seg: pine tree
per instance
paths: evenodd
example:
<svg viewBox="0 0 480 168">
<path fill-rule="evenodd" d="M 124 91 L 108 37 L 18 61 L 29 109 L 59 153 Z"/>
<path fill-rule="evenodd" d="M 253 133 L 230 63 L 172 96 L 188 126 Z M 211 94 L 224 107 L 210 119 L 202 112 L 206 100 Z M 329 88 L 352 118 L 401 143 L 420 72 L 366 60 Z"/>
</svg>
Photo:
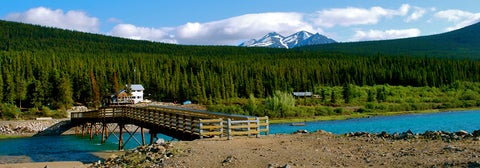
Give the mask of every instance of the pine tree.
<svg viewBox="0 0 480 168">
<path fill-rule="evenodd" d="M 113 74 L 113 82 L 112 80 L 113 84 L 113 88 L 112 92 L 114 93 L 118 93 L 119 92 L 121 87 L 119 83 L 117 75 L 117 71 L 114 71 Z"/>
<path fill-rule="evenodd" d="M 321 90 L 321 99 L 324 104 L 326 101 L 326 91 L 323 87 Z"/>
<path fill-rule="evenodd" d="M 13 75 L 12 74 L 7 72 L 4 76 L 5 77 L 4 82 L 4 102 L 13 104 L 16 96 L 15 89 L 15 84 L 13 79 Z"/>
<path fill-rule="evenodd" d="M 347 84 L 344 84 L 343 89 L 343 97 L 346 104 L 347 102 L 347 104 L 351 102 L 353 96 L 352 92 L 352 88 L 351 85 Z"/>
<path fill-rule="evenodd" d="M 100 90 L 95 79 L 95 77 L 93 73 L 93 71 L 94 70 L 90 69 L 90 78 L 93 91 L 94 95 L 93 100 L 94 107 L 97 108 L 100 106 Z"/>
<path fill-rule="evenodd" d="M 372 102 L 375 101 L 375 93 L 371 90 L 369 89 L 367 92 L 367 100 L 368 102 Z"/>
<path fill-rule="evenodd" d="M 56 101 L 58 102 L 60 108 L 63 109 L 67 109 L 71 108 L 74 102 L 72 98 L 73 96 L 73 92 L 72 88 L 71 83 L 68 76 L 64 74 L 61 78 L 58 86 L 59 94 Z"/>
<path fill-rule="evenodd" d="M 331 95 L 331 97 L 330 101 L 331 99 L 330 103 L 335 104 L 336 102 L 336 96 L 334 90 L 332 90 Z"/>
<path fill-rule="evenodd" d="M 22 100 L 23 102 L 26 98 L 27 92 L 27 84 L 24 80 L 17 76 L 16 79 L 15 91 L 16 95 L 16 99 L 19 103 L 19 108 L 22 108 Z"/>
</svg>

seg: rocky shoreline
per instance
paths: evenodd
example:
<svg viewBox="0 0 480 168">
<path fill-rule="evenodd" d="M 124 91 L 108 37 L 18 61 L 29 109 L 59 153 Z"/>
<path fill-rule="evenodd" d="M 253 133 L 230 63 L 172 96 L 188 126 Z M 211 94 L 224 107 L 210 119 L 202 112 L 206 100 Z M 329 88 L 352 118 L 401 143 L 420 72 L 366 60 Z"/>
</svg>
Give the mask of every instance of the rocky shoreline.
<svg viewBox="0 0 480 168">
<path fill-rule="evenodd" d="M 1 121 L 0 124 L 0 135 L 17 136 L 32 136 L 39 133 L 44 131 L 59 123 L 70 120 L 68 119 L 51 119 L 47 120 L 33 120 L 11 121 Z"/>
<path fill-rule="evenodd" d="M 408 131 L 400 133 L 396 133 L 390 134 L 386 132 L 377 133 L 359 132 L 346 133 L 344 136 L 349 137 L 374 137 L 393 140 L 400 140 L 419 139 L 440 140 L 448 142 L 452 141 L 456 141 L 466 139 L 470 139 L 476 141 L 480 141 L 480 130 L 476 130 L 471 133 L 466 132 L 468 131 L 461 130 L 456 132 L 440 131 L 426 131 L 423 133 L 416 133 L 416 134 L 409 130 Z"/>
<path fill-rule="evenodd" d="M 415 134 L 410 131 L 390 134 L 385 132 L 377 133 L 356 132 L 338 135 L 323 131 L 309 133 L 304 130 L 300 130 L 292 134 L 272 135 L 257 138 L 239 137 L 232 140 L 226 140 L 219 138 L 154 144 L 149 146 L 143 146 L 130 150 L 119 156 L 113 155 L 103 161 L 99 161 L 90 165 L 90 167 L 123 167 L 127 166 L 156 167 L 265 167 L 273 168 L 284 167 L 365 167 L 369 166 L 382 167 L 480 167 L 480 149 L 479 144 L 480 130 L 469 133 L 465 131 L 450 132 L 442 131 L 429 131 L 419 134 Z"/>
</svg>

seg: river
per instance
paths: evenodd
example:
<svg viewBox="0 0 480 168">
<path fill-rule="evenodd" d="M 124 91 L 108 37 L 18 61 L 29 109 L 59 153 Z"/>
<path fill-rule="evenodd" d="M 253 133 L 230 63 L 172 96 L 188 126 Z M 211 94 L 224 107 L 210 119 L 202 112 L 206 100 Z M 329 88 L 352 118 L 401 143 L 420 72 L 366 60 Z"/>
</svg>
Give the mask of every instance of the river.
<svg viewBox="0 0 480 168">
<path fill-rule="evenodd" d="M 480 129 L 480 110 L 471 110 L 469 111 L 457 111 L 437 113 L 419 114 L 412 114 L 393 116 L 383 116 L 335 121 L 324 121 L 306 122 L 304 126 L 291 126 L 291 124 L 270 124 L 270 134 L 285 134 L 294 132 L 298 130 L 305 130 L 310 131 L 323 130 L 337 134 L 342 134 L 350 132 L 363 132 L 378 133 L 384 131 L 391 133 L 410 130 L 415 133 L 422 133 L 428 130 L 432 131 L 437 130 L 448 131 L 452 132 L 462 130 L 469 132 Z M 65 135 L 63 136 L 39 137 L 0 140 L 0 163 L 6 163 L 31 161 L 34 162 L 57 161 L 81 161 L 85 163 L 90 163 L 100 159 L 91 152 L 106 151 L 113 151 L 118 148 L 117 139 L 112 135 L 105 144 L 100 144 L 100 136 L 95 137 L 91 142 L 88 136 L 83 137 L 72 135 Z M 125 149 L 135 148 L 138 144 L 134 138 L 125 144 Z M 170 140 L 170 137 L 162 136 L 163 139 Z M 148 134 L 146 134 L 146 139 L 149 139 Z M 140 134 L 136 138 L 140 140 Z"/>
</svg>

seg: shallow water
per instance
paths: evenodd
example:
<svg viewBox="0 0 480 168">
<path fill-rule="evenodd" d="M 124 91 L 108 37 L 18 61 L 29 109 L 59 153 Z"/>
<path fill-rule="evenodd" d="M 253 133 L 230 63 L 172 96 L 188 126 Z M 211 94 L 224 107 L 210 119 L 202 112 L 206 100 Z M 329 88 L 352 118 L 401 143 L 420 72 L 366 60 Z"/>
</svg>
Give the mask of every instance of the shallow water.
<svg viewBox="0 0 480 168">
<path fill-rule="evenodd" d="M 350 132 L 365 132 L 376 133 L 384 131 L 391 133 L 410 130 L 416 133 L 422 133 L 428 130 L 441 130 L 453 132 L 460 130 L 464 130 L 470 132 L 480 129 L 480 111 L 476 110 L 464 111 L 423 114 L 412 114 L 396 116 L 385 116 L 335 121 L 323 121 L 307 122 L 305 126 L 290 126 L 290 124 L 270 124 L 270 134 L 291 133 L 300 130 L 306 130 L 310 131 L 323 130 L 337 134 L 342 134 Z M 31 161 L 35 162 L 58 161 L 80 161 L 86 163 L 98 161 L 100 159 L 91 152 L 106 151 L 114 151 L 118 149 L 118 140 L 115 136 L 111 136 L 105 144 L 101 144 L 101 136 L 94 136 L 93 140 L 89 140 L 89 136 L 84 136 L 66 135 L 64 136 L 34 137 L 30 138 L 8 139 L 0 140 L 0 163 L 4 163 L 27 162 Z M 125 149 L 135 148 L 139 144 L 133 139 L 126 143 L 127 137 L 124 137 Z M 172 140 L 167 135 L 158 137 L 167 140 Z M 140 133 L 135 136 L 139 141 L 141 140 Z M 145 134 L 148 144 L 149 134 Z"/>
</svg>

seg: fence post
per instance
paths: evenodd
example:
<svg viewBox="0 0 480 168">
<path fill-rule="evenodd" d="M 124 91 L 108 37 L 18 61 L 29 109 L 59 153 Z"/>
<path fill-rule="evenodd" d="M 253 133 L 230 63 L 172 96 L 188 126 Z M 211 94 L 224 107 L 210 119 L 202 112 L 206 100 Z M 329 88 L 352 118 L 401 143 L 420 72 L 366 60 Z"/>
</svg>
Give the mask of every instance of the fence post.
<svg viewBox="0 0 480 168">
<path fill-rule="evenodd" d="M 228 118 L 227 121 L 227 138 L 229 141 L 232 137 L 231 136 L 231 118 Z"/>
<path fill-rule="evenodd" d="M 202 119 L 199 119 L 199 129 L 200 139 L 203 139 L 203 134 L 202 136 L 203 132 L 203 127 L 202 129 L 203 126 Z"/>
<path fill-rule="evenodd" d="M 220 133 L 220 138 L 222 138 L 224 133 L 224 131 L 223 126 L 224 128 L 223 123 L 224 122 L 222 118 L 222 121 L 220 123 L 220 127 L 221 125 L 220 129 L 221 135 Z M 220 117 L 220 119 L 221 119 L 221 118 Z"/>
<path fill-rule="evenodd" d="M 269 135 L 269 119 L 267 115 L 266 117 L 266 121 L 265 119 L 266 125 L 266 135 Z"/>
<path fill-rule="evenodd" d="M 256 117 L 256 127 L 257 125 L 256 130 L 257 134 L 256 137 L 259 138 L 261 133 L 260 132 L 260 121 L 258 117 Z"/>
<path fill-rule="evenodd" d="M 251 131 L 250 133 L 251 129 L 251 126 L 250 121 L 251 123 L 250 118 L 247 118 L 247 123 L 246 121 L 247 127 L 247 136 L 250 137 L 251 135 Z"/>
</svg>

